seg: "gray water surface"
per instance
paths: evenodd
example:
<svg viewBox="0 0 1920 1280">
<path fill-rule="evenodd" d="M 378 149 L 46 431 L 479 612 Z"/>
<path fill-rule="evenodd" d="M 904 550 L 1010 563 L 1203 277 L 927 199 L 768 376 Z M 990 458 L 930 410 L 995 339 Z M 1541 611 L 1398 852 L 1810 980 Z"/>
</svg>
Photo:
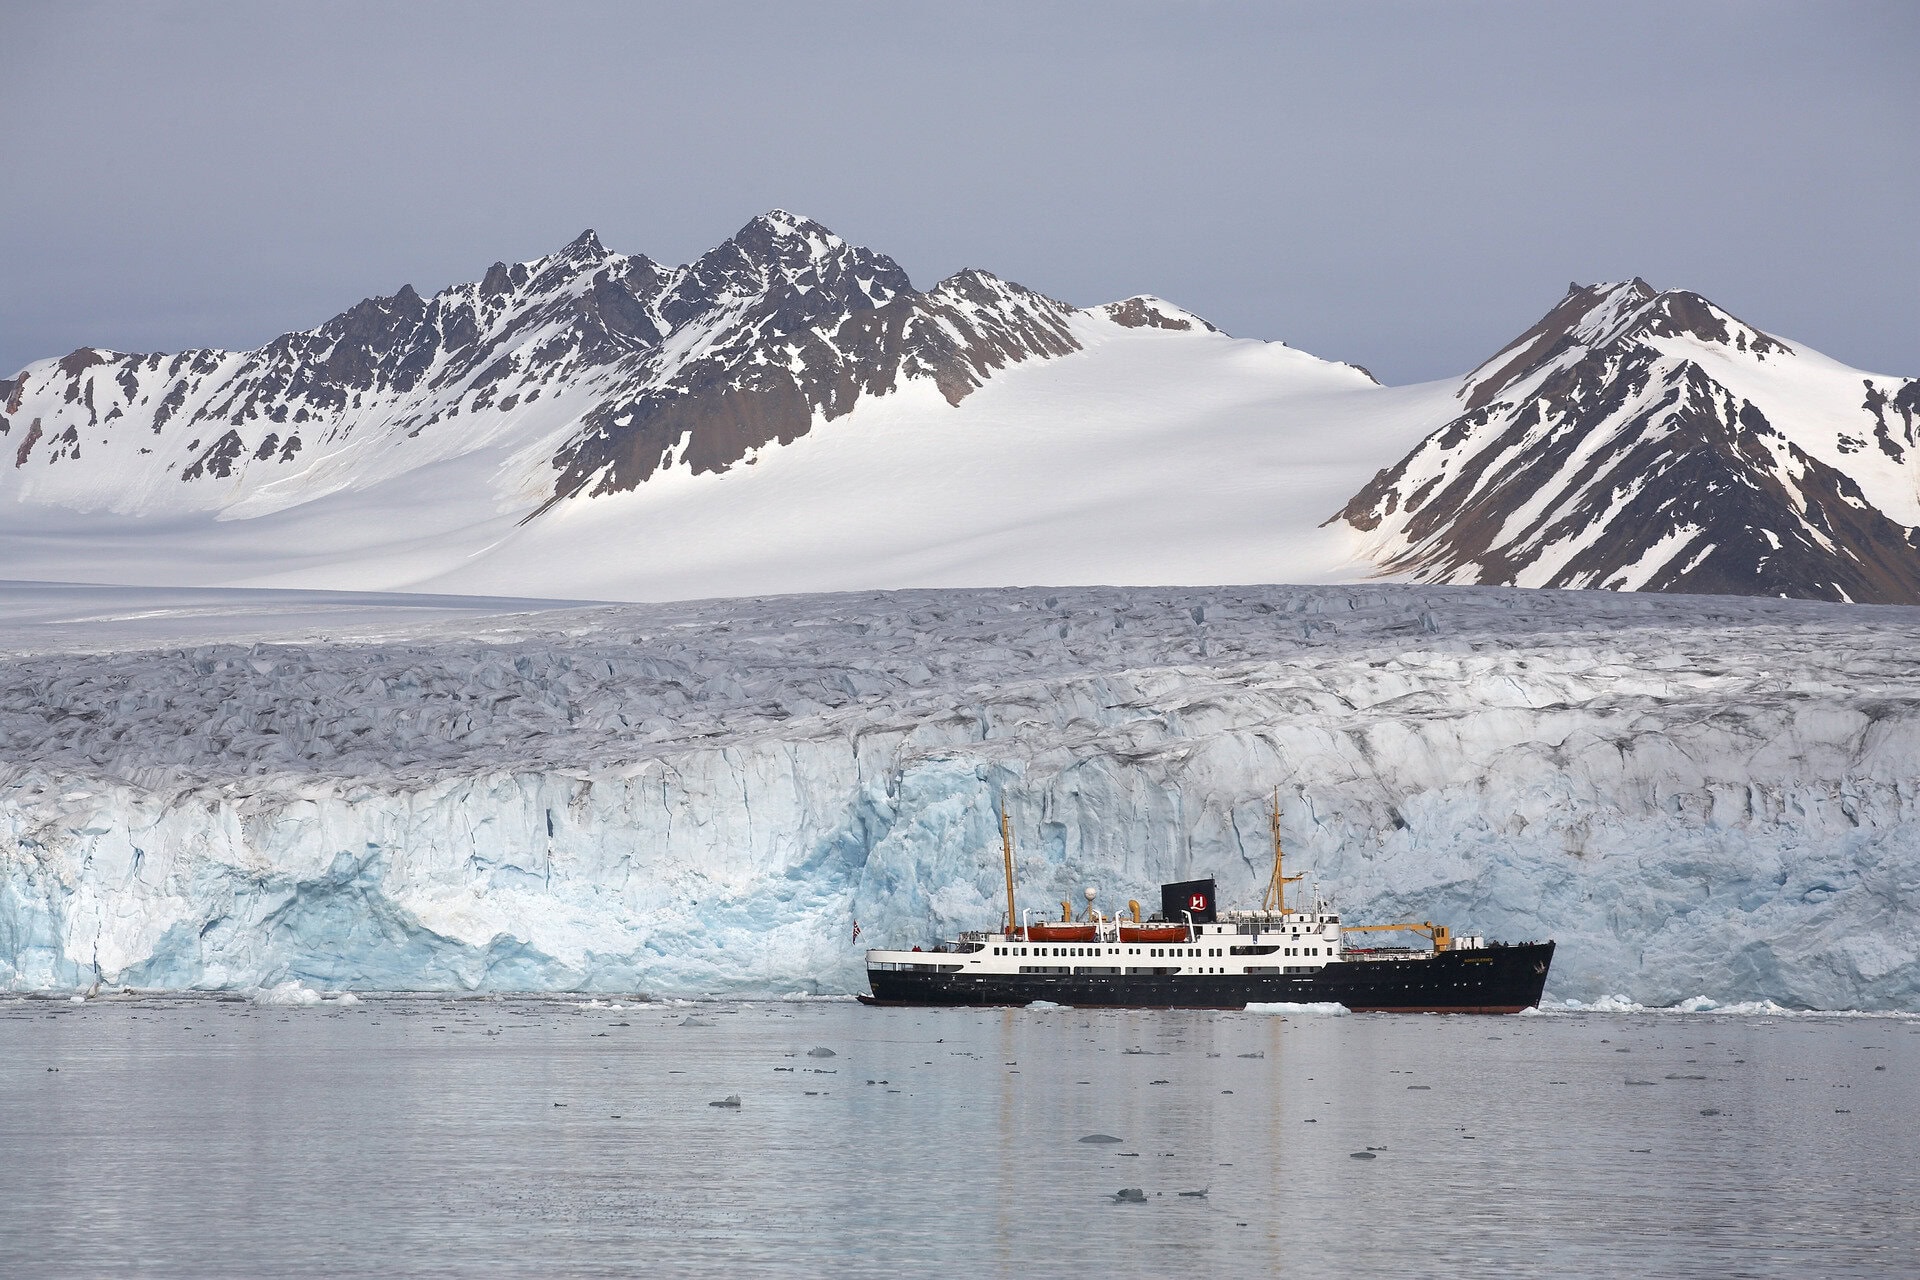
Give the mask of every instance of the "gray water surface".
<svg viewBox="0 0 1920 1280">
<path fill-rule="evenodd" d="M 1566 1014 L 1502 1018 L 1065 1010 L 886 1011 L 836 1003 L 584 1007 L 571 1001 L 394 999 L 296 1009 L 206 1000 L 0 1001 L 0 1273 L 25 1276 L 681 1275 L 1008 1276 L 1092 1269 L 1115 1275 L 1297 1274 L 1846 1276 L 1920 1274 L 1920 1019 Z"/>
</svg>

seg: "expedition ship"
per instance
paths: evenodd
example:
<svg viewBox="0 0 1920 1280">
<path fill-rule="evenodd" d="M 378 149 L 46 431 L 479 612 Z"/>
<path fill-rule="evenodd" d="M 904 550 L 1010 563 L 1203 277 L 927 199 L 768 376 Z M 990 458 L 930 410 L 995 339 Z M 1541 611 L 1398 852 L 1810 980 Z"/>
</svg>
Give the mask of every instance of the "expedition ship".
<svg viewBox="0 0 1920 1280">
<path fill-rule="evenodd" d="M 1539 1003 L 1556 945 L 1552 942 L 1499 943 L 1428 922 L 1351 925 L 1316 894 L 1310 906 L 1288 906 L 1286 888 L 1304 877 L 1284 874 L 1277 795 L 1272 816 L 1274 868 L 1261 909 L 1217 911 L 1213 878 L 1162 885 L 1160 912 L 1142 921 L 1140 903 L 1131 901 L 1126 916 L 1095 910 L 1096 890 L 1086 889 L 1087 905 L 1076 919 L 1071 903 L 1063 902 L 1061 920 L 1029 922 L 1016 913 L 1011 828 L 1003 810 L 1001 828 L 1008 894 L 1006 925 L 997 931 L 974 931 L 924 949 L 867 951 L 866 964 L 872 994 L 861 1001 L 881 1005 L 1024 1005 L 1038 1000 L 1076 1006 L 1239 1008 L 1249 1003 L 1338 1003 L 1355 1012 L 1515 1013 Z M 1352 947 L 1348 934 L 1413 934 L 1418 945 Z"/>
</svg>

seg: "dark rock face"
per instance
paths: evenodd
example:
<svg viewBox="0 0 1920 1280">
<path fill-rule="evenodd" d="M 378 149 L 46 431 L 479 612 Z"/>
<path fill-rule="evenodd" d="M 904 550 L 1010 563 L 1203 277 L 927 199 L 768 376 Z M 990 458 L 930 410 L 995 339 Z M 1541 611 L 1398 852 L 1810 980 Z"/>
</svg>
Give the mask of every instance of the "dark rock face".
<svg viewBox="0 0 1920 1280">
<path fill-rule="evenodd" d="M 905 377 L 930 378 L 954 405 L 995 371 L 1020 360 L 1061 355 L 1078 348 L 1066 323 L 1072 308 L 979 271 L 965 271 L 919 294 L 892 259 L 841 243 L 818 224 L 774 214 L 757 220 L 691 266 L 657 301 L 657 312 L 674 334 L 700 334 L 696 348 L 682 355 L 677 341 L 645 360 L 623 392 L 608 396 L 585 417 L 585 430 L 554 459 L 560 474 L 551 502 L 583 492 L 598 495 L 632 489 L 677 458 L 697 472 L 722 471 L 768 443 L 788 443 L 809 431 L 816 415 L 828 422 L 849 412 L 863 395 L 886 395 Z"/>
<path fill-rule="evenodd" d="M 1419 581 L 1768 595 L 1875 602 L 1920 602 L 1920 534 L 1876 507 L 1853 476 L 1795 442 L 1793 429 L 1720 383 L 1691 352 L 1711 343 L 1758 362 L 1792 360 L 1792 347 L 1743 324 L 1693 293 L 1656 293 L 1639 279 L 1622 286 L 1575 287 L 1544 319 L 1467 378 L 1460 393 L 1466 409 L 1372 481 L 1335 517 L 1383 539 L 1383 567 Z M 1861 419 L 1887 458 L 1899 462 L 1914 445 L 1920 383 L 1866 380 Z M 1838 453 L 1848 454 L 1850 436 L 1839 436 Z M 1680 336 L 1694 345 L 1659 342 Z"/>
<path fill-rule="evenodd" d="M 1114 323 L 1127 328 L 1149 327 L 1185 331 L 1197 326 L 1209 332 L 1219 332 L 1211 323 L 1188 315 L 1153 298 L 1141 295 L 1106 305 L 1102 310 Z"/>
</svg>

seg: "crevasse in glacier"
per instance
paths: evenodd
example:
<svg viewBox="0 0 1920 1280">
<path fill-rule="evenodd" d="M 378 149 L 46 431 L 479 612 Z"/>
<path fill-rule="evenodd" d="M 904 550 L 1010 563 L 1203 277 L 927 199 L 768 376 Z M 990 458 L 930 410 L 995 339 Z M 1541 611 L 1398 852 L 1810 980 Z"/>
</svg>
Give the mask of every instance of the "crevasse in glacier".
<svg viewBox="0 0 1920 1280">
<path fill-rule="evenodd" d="M 1552 937 L 1560 943 L 1550 996 L 1666 1004 L 1697 995 L 1825 1008 L 1920 1008 L 1920 827 L 1914 820 L 1920 741 L 1919 611 L 1741 599 L 1383 586 L 928 591 L 596 607 L 338 600 L 282 593 L 194 592 L 194 604 L 27 586 L 0 590 L 0 985 L 13 989 L 250 988 L 644 991 L 660 995 L 830 993 L 862 989 L 861 949 L 926 941 L 1000 918 L 997 806 L 1014 820 L 1023 904 L 1043 913 L 1092 884 L 1110 908 L 1187 875 L 1218 874 L 1226 898 L 1255 899 L 1268 869 L 1266 798 L 1280 787 L 1289 852 L 1354 919 L 1436 919 L 1495 938 Z"/>
</svg>

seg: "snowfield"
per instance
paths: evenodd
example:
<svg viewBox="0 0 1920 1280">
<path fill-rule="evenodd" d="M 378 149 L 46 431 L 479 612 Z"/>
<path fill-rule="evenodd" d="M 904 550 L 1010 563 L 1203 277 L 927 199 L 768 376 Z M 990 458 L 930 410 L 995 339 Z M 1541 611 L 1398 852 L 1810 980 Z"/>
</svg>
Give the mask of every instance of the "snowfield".
<svg viewBox="0 0 1920 1280">
<path fill-rule="evenodd" d="M 1266 803 L 1280 787 L 1291 865 L 1310 870 L 1351 920 L 1433 919 L 1499 939 L 1556 938 L 1550 998 L 1669 1005 L 1693 996 L 1819 1008 L 1920 1009 L 1919 610 L 1747 599 L 1405 586 L 936 590 L 635 605 L 19 584 L 0 587 L 0 987 L 21 991 L 118 986 L 239 991 L 380 989 L 644 991 L 661 996 L 859 991 L 863 947 L 920 943 L 999 919 L 998 804 L 1012 812 L 1023 904 L 1043 913 L 1090 883 L 1110 910 L 1170 879 L 1214 873 L 1229 904 L 1255 900 L 1268 868 Z"/>
</svg>

